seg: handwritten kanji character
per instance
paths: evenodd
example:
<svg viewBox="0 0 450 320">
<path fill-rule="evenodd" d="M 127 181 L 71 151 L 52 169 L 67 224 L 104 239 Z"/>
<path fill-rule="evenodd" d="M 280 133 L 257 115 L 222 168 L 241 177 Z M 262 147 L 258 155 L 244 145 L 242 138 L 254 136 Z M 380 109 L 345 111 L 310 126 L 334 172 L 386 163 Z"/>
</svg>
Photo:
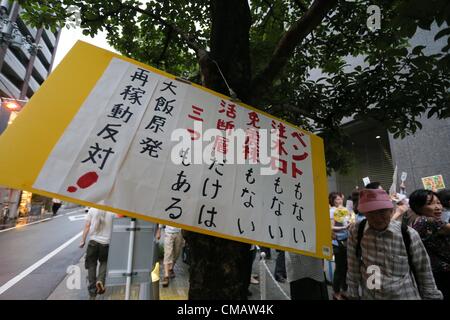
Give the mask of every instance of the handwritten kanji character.
<svg viewBox="0 0 450 320">
<path fill-rule="evenodd" d="M 130 109 L 128 106 L 126 109 L 122 108 L 123 106 L 123 104 L 115 104 L 111 111 L 111 112 L 107 117 L 118 119 L 122 119 L 125 123 L 129 123 L 128 122 L 133 114 L 133 113 L 129 111 Z"/>
<path fill-rule="evenodd" d="M 122 95 L 124 100 L 128 99 L 132 104 L 137 104 L 141 105 L 140 98 L 141 100 L 142 96 L 147 92 L 139 88 L 135 88 L 130 85 L 127 85 L 124 90 L 120 95 Z"/>
<path fill-rule="evenodd" d="M 229 139 L 222 136 L 216 136 L 213 149 L 217 152 L 224 154 L 228 153 L 227 152 L 227 144 L 229 141 Z"/>
<path fill-rule="evenodd" d="M 140 144 L 144 146 L 140 153 L 142 153 L 148 152 L 149 157 L 158 158 L 158 150 L 162 150 L 162 147 L 161 149 L 162 142 L 155 140 L 152 139 L 147 137 L 146 139 L 141 141 Z"/>
<path fill-rule="evenodd" d="M 107 134 L 102 137 L 102 138 L 106 140 L 106 139 L 110 139 L 114 142 L 117 142 L 115 138 L 115 137 L 119 132 L 119 130 L 115 129 L 114 128 L 114 127 L 119 128 L 123 125 L 119 124 L 108 124 L 96 135 L 99 136 L 100 136 L 105 133 Z"/>
<path fill-rule="evenodd" d="M 140 69 L 142 68 L 137 68 L 138 71 L 134 71 L 136 72 L 131 76 L 131 81 L 139 80 L 142 81 L 141 87 L 142 86 L 144 86 L 148 81 L 148 76 L 149 71 L 148 70 Z"/>
<path fill-rule="evenodd" d="M 282 123 L 281 122 L 277 125 L 276 121 L 272 120 L 272 128 L 276 130 L 278 127 L 278 133 L 279 138 L 287 139 L 286 132 L 286 126 Z M 274 131 L 273 129 L 272 132 Z"/>
<path fill-rule="evenodd" d="M 106 162 L 110 155 L 116 153 L 111 149 L 113 148 L 105 149 L 101 148 L 98 143 L 95 143 L 95 146 L 90 146 L 90 149 L 92 149 L 95 151 L 90 151 L 88 150 L 89 157 L 80 162 L 85 163 L 89 161 L 94 162 L 92 163 L 97 164 L 97 160 L 102 160 L 100 165 L 98 169 L 103 170 L 104 167 Z"/>
<path fill-rule="evenodd" d="M 157 103 L 154 110 L 157 111 L 161 111 L 168 115 L 172 116 L 172 113 L 171 113 L 174 107 L 175 106 L 169 105 L 172 103 L 177 100 L 173 99 L 174 100 L 168 100 L 162 96 L 155 99 Z"/>
<path fill-rule="evenodd" d="M 162 83 L 166 85 L 166 87 L 160 90 L 162 92 L 167 90 L 168 88 L 172 93 L 172 94 L 176 95 L 176 92 L 171 88 L 176 88 L 178 87 L 174 85 L 172 81 L 169 82 L 164 82 Z"/>
<path fill-rule="evenodd" d="M 146 127 L 145 129 L 149 129 L 153 131 L 154 133 L 158 133 L 158 131 L 164 132 L 163 128 L 166 122 L 166 118 L 164 117 L 159 116 L 155 115 L 150 122 Z"/>
<path fill-rule="evenodd" d="M 232 121 L 226 121 L 222 119 L 218 119 L 217 122 L 217 129 L 225 131 L 228 130 L 234 129 L 235 127 L 234 122 Z"/>
<path fill-rule="evenodd" d="M 260 127 L 259 128 L 258 124 L 260 120 L 258 114 L 255 112 L 251 112 L 247 115 L 249 115 L 249 118 L 250 122 L 248 123 L 247 124 L 259 129 Z"/>
</svg>

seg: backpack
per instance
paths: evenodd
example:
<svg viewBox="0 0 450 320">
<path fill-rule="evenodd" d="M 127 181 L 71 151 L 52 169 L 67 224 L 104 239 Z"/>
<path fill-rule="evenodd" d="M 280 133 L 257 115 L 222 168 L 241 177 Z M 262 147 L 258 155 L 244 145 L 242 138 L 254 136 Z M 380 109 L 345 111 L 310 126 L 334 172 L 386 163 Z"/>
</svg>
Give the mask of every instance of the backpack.
<svg viewBox="0 0 450 320">
<path fill-rule="evenodd" d="M 412 262 L 412 257 L 410 251 L 411 240 L 410 235 L 407 230 L 408 229 L 407 220 L 404 216 L 402 219 L 401 225 L 401 229 L 402 237 L 406 250 L 408 259 L 408 263 L 411 271 L 415 279 L 417 279 L 416 275 L 415 268 Z M 362 259 L 361 242 L 364 232 L 365 227 L 367 222 L 367 219 L 363 219 L 360 223 L 358 227 L 357 239 L 356 250 L 356 257 L 360 260 Z"/>
</svg>

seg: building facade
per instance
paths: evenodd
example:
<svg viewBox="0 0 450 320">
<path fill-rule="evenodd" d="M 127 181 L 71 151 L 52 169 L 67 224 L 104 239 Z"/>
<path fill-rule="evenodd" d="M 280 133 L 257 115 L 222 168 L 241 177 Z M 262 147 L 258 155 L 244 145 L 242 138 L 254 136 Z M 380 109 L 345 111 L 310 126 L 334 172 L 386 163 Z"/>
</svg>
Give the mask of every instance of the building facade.
<svg viewBox="0 0 450 320">
<path fill-rule="evenodd" d="M 1 0 L 0 4 L 0 8 L 2 15 L 0 42 L 0 97 L 13 100 L 20 101 L 19 104 L 23 106 L 28 99 L 38 90 L 41 85 L 51 72 L 60 35 L 60 29 L 56 32 L 42 28 L 37 29 L 25 24 L 20 17 L 23 10 L 16 1 Z M 19 204 L 22 211 L 27 211 L 31 210 L 31 194 L 29 193 L 0 187 L 0 214 L 4 214 L 7 210 L 11 219 L 17 215 Z M 2 104 L 0 106 L 0 136 L 9 123 L 14 120 L 16 113 L 12 112 Z M 11 37 L 26 37 L 29 41 L 38 45 L 39 49 L 35 53 L 24 45 L 20 45 L 11 41 Z"/>
<path fill-rule="evenodd" d="M 341 191 L 348 196 L 356 187 L 363 188 L 363 177 L 368 177 L 372 181 L 379 181 L 387 191 L 393 182 L 394 169 L 397 165 L 397 192 L 399 192 L 399 185 L 402 172 L 406 172 L 407 176 L 405 181 L 406 193 L 409 194 L 416 189 L 425 188 L 421 178 L 441 175 L 446 188 L 450 188 L 450 119 L 427 118 L 424 114 L 419 120 L 423 127 L 414 134 L 402 139 L 394 139 L 393 135 L 389 134 L 382 124 L 368 121 L 348 121 L 342 125 L 350 138 L 347 147 L 353 152 L 355 165 L 351 172 L 346 175 L 334 174 L 330 177 L 328 183 L 330 191 Z M 410 48 L 420 45 L 425 46 L 424 54 L 433 54 L 441 52 L 447 41 L 444 37 L 435 42 L 434 35 L 441 29 L 434 23 L 430 30 L 419 29 L 410 41 Z"/>
</svg>

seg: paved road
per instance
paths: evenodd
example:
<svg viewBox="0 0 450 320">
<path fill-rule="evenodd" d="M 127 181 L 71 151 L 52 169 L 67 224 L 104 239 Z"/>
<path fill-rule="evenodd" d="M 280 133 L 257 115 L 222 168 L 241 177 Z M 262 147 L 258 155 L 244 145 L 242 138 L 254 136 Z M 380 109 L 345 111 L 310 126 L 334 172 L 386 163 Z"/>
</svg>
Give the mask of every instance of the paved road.
<svg viewBox="0 0 450 320">
<path fill-rule="evenodd" d="M 59 211 L 57 217 L 40 223 L 18 227 L 12 230 L 0 231 L 0 300 L 13 299 L 39 300 L 47 298 L 64 278 L 68 266 L 77 264 L 85 250 L 78 248 L 84 221 L 81 215 L 86 214 L 81 207 Z"/>
</svg>

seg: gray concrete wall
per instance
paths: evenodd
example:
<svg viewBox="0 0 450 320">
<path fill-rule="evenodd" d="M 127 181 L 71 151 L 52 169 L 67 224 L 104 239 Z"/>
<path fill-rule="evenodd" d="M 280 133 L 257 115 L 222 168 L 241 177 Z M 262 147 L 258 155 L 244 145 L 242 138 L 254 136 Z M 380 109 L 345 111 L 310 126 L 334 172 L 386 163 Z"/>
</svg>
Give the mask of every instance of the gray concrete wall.
<svg viewBox="0 0 450 320">
<path fill-rule="evenodd" d="M 399 178 L 402 171 L 407 172 L 408 176 L 405 183 L 407 193 L 410 193 L 416 189 L 424 187 L 420 178 L 424 177 L 442 174 L 447 188 L 450 188 L 450 119 L 439 120 L 434 118 L 430 119 L 423 118 L 419 121 L 423 124 L 423 129 L 414 134 L 403 139 L 393 139 L 392 135 L 389 136 L 394 165 L 398 164 L 398 172 Z"/>
</svg>

